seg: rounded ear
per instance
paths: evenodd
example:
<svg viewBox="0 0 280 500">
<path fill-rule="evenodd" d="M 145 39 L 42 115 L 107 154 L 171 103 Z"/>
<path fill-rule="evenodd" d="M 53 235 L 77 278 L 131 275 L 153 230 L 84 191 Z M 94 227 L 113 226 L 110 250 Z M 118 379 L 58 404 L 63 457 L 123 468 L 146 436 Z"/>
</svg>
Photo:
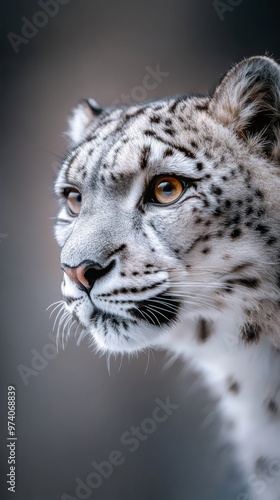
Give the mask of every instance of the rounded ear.
<svg viewBox="0 0 280 500">
<path fill-rule="evenodd" d="M 235 130 L 238 135 L 245 140 L 255 139 L 266 154 L 274 156 L 280 152 L 280 67 L 273 59 L 266 57 L 259 56 L 246 59 L 235 66 L 227 73 L 216 90 L 209 104 L 209 110 L 216 119 L 225 125 Z"/>
<path fill-rule="evenodd" d="M 100 114 L 102 110 L 98 105 L 94 99 L 82 99 L 79 103 L 72 111 L 72 113 L 68 121 L 68 129 L 65 134 L 71 139 L 72 146 L 77 145 L 82 140 L 89 125 L 93 122 L 94 118 Z"/>
</svg>

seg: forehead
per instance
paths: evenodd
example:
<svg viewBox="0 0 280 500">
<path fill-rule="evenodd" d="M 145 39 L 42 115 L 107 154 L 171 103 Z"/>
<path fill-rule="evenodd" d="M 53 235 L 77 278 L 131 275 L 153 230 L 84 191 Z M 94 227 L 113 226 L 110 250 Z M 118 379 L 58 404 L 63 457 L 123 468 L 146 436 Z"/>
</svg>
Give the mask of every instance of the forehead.
<svg viewBox="0 0 280 500">
<path fill-rule="evenodd" d="M 113 181 L 125 177 L 130 177 L 152 166 L 167 166 L 172 173 L 172 167 L 176 162 L 177 169 L 181 165 L 195 168 L 202 163 L 197 152 L 199 139 L 203 145 L 205 123 L 196 124 L 199 113 L 198 106 L 202 107 L 196 98 L 179 97 L 179 98 L 156 102 L 119 109 L 106 110 L 93 123 L 84 142 L 71 152 L 61 169 L 58 180 L 62 182 L 83 184 L 98 179 L 105 180 L 109 178 Z"/>
</svg>

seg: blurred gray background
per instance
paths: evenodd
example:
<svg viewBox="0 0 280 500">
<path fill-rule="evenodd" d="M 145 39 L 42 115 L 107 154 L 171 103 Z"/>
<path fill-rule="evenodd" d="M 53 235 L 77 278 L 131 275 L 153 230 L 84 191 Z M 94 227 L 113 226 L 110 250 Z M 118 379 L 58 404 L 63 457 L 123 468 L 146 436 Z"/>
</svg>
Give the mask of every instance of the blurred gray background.
<svg viewBox="0 0 280 500">
<path fill-rule="evenodd" d="M 0 252 L 1 274 L 1 444 L 3 462 L 0 485 L 0 499 L 33 500 L 79 499 L 116 500 L 235 500 L 243 481 L 230 457 L 230 449 L 217 443 L 216 436 L 220 423 L 215 411 L 215 402 L 199 382 L 199 377 L 178 362 L 165 370 L 166 353 L 156 353 L 148 359 L 146 353 L 130 360 L 112 360 L 109 374 L 105 359 L 94 354 L 85 340 L 77 347 L 74 337 L 57 355 L 50 335 L 52 322 L 46 309 L 49 304 L 60 299 L 60 281 L 59 252 L 52 236 L 52 226 L 56 208 L 52 187 L 60 156 L 64 155 L 66 144 L 63 135 L 70 110 L 81 97 L 94 97 L 102 106 L 129 97 L 132 101 L 188 92 L 205 92 L 212 89 L 222 75 L 232 64 L 245 56 L 268 53 L 279 59 L 279 14 L 275 0 L 252 0 L 215 2 L 203 0 L 106 1 L 94 0 L 57 0 L 55 8 L 53 1 L 42 0 L 41 5 L 48 4 L 51 14 L 38 14 L 42 9 L 38 1 L 14 0 L 1 2 L 1 141 Z M 179 406 L 133 453 L 120 442 L 122 434 L 151 416 L 158 397 L 164 402 L 167 396 Z M 17 493 L 6 494 L 7 458 L 6 440 L 7 434 L 7 387 L 15 384 L 17 392 Z M 84 481 L 93 470 L 92 462 L 105 462 L 113 450 L 120 450 L 125 460 L 99 487 L 76 497 L 77 477 Z M 144 90 L 143 83 L 148 66 L 154 70 L 158 66 L 167 74 L 152 91 Z M 40 28 L 22 27 L 33 19 Z"/>
</svg>

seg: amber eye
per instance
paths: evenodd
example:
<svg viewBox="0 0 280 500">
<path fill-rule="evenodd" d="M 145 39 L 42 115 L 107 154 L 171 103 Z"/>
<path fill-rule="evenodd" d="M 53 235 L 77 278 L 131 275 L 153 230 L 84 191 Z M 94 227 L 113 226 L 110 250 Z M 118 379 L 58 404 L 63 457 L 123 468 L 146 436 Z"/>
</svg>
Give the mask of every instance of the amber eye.
<svg viewBox="0 0 280 500">
<path fill-rule="evenodd" d="M 176 177 L 166 176 L 167 177 L 162 177 L 156 180 L 153 189 L 153 198 L 156 203 L 164 204 L 168 204 L 173 202 L 177 200 L 181 195 L 184 189 L 184 185 L 182 181 Z"/>
<path fill-rule="evenodd" d="M 65 190 L 64 195 L 67 201 L 68 211 L 70 215 L 75 216 L 79 214 L 81 205 L 81 195 L 79 191 L 73 188 L 72 188 Z"/>
</svg>

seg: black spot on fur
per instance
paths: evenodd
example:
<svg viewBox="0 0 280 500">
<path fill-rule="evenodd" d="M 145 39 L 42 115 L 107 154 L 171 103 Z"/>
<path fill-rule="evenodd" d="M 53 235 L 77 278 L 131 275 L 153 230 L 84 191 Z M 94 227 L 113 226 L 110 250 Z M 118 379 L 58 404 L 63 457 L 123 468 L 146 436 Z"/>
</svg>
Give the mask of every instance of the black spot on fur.
<svg viewBox="0 0 280 500">
<path fill-rule="evenodd" d="M 166 133 L 172 136 L 174 136 L 175 132 L 173 129 L 169 128 L 165 128 L 164 131 Z"/>
<path fill-rule="evenodd" d="M 260 198 L 263 198 L 263 193 L 258 189 L 255 190 L 255 195 Z"/>
<path fill-rule="evenodd" d="M 156 134 L 154 131 L 150 130 L 146 130 L 145 132 L 144 130 L 144 135 L 153 137 L 157 135 Z"/>
<path fill-rule="evenodd" d="M 269 411 L 275 415 L 278 414 L 279 410 L 278 406 L 275 400 L 274 399 L 270 399 L 270 401 L 268 403 L 267 407 Z"/>
<path fill-rule="evenodd" d="M 179 98 L 175 100 L 173 104 L 169 107 L 169 111 L 172 113 L 174 113 L 177 107 L 180 103 L 181 102 L 181 98 Z"/>
<path fill-rule="evenodd" d="M 158 116 L 153 116 L 150 118 L 150 122 L 153 123 L 159 123 L 161 120 L 162 119 Z"/>
<path fill-rule="evenodd" d="M 200 111 L 207 111 L 208 109 L 209 104 L 208 103 L 204 103 L 202 104 L 198 104 L 196 105 L 196 109 Z"/>
<path fill-rule="evenodd" d="M 209 247 L 205 247 L 202 251 L 203 254 L 206 254 L 210 252 L 210 248 Z"/>
<path fill-rule="evenodd" d="M 211 192 L 216 195 L 221 195 L 222 193 L 222 189 L 220 187 L 213 185 L 211 187 Z"/>
<path fill-rule="evenodd" d="M 246 263 L 235 265 L 230 271 L 230 273 L 238 273 L 249 267 L 251 267 L 252 264 L 248 262 L 249 263 L 244 262 Z"/>
<path fill-rule="evenodd" d="M 230 208 L 231 206 L 231 201 L 227 199 L 226 201 L 225 199 L 225 203 L 224 203 L 226 208 Z"/>
<path fill-rule="evenodd" d="M 253 212 L 253 208 L 249 205 L 246 209 L 246 215 L 251 215 Z"/>
<path fill-rule="evenodd" d="M 238 394 L 240 391 L 240 384 L 235 380 L 231 377 L 230 377 L 228 381 L 228 390 L 233 393 L 236 394 Z"/>
<path fill-rule="evenodd" d="M 268 232 L 270 230 L 267 227 L 261 224 L 258 224 L 255 228 L 255 230 L 261 232 L 259 233 L 264 234 Z"/>
<path fill-rule="evenodd" d="M 167 148 L 163 154 L 163 156 L 164 158 L 170 156 L 172 156 L 174 153 L 172 149 L 171 148 Z"/>
<path fill-rule="evenodd" d="M 203 163 L 201 162 L 197 162 L 196 167 L 198 171 L 199 171 L 203 170 L 204 166 L 203 168 Z"/>
<path fill-rule="evenodd" d="M 107 259 L 111 258 L 114 255 L 118 253 L 127 248 L 127 245 L 125 244 L 120 245 L 118 248 L 117 248 L 112 251 L 108 254 Z"/>
<path fill-rule="evenodd" d="M 277 240 L 277 238 L 273 236 L 271 237 L 270 237 L 266 243 L 268 243 L 266 244 L 270 246 L 273 245 Z"/>
<path fill-rule="evenodd" d="M 239 214 L 235 215 L 232 219 L 232 223 L 237 224 L 240 222 L 240 215 Z"/>
<path fill-rule="evenodd" d="M 216 217 L 218 217 L 222 215 L 222 211 L 221 211 L 220 207 L 218 207 L 214 210 L 213 215 Z"/>
<path fill-rule="evenodd" d="M 63 297 L 65 302 L 66 302 L 67 305 L 70 305 L 72 303 L 83 299 L 83 297 L 78 297 L 72 298 L 74 297 L 66 296 L 64 295 Z"/>
<path fill-rule="evenodd" d="M 233 279 L 229 279 L 225 282 L 229 284 L 244 286 L 250 289 L 257 289 L 259 285 L 259 280 L 256 278 L 237 278 Z"/>
<path fill-rule="evenodd" d="M 239 228 L 235 228 L 230 234 L 231 238 L 235 239 L 239 237 L 241 234 L 241 230 Z"/>
<path fill-rule="evenodd" d="M 261 330 L 259 325 L 255 324 L 245 324 L 241 332 L 241 337 L 244 342 L 248 344 L 256 343 L 259 341 Z"/>
<path fill-rule="evenodd" d="M 208 340 L 212 333 L 212 326 L 210 322 L 203 318 L 200 318 L 197 324 L 197 339 L 200 343 L 204 343 Z"/>
<path fill-rule="evenodd" d="M 176 150 L 177 149 L 181 152 L 187 157 L 193 159 L 195 159 L 195 155 L 189 150 L 188 149 L 181 146 L 176 146 Z"/>
<path fill-rule="evenodd" d="M 144 146 L 141 153 L 140 164 L 141 169 L 144 170 L 147 166 L 151 149 L 150 146 Z"/>
</svg>

